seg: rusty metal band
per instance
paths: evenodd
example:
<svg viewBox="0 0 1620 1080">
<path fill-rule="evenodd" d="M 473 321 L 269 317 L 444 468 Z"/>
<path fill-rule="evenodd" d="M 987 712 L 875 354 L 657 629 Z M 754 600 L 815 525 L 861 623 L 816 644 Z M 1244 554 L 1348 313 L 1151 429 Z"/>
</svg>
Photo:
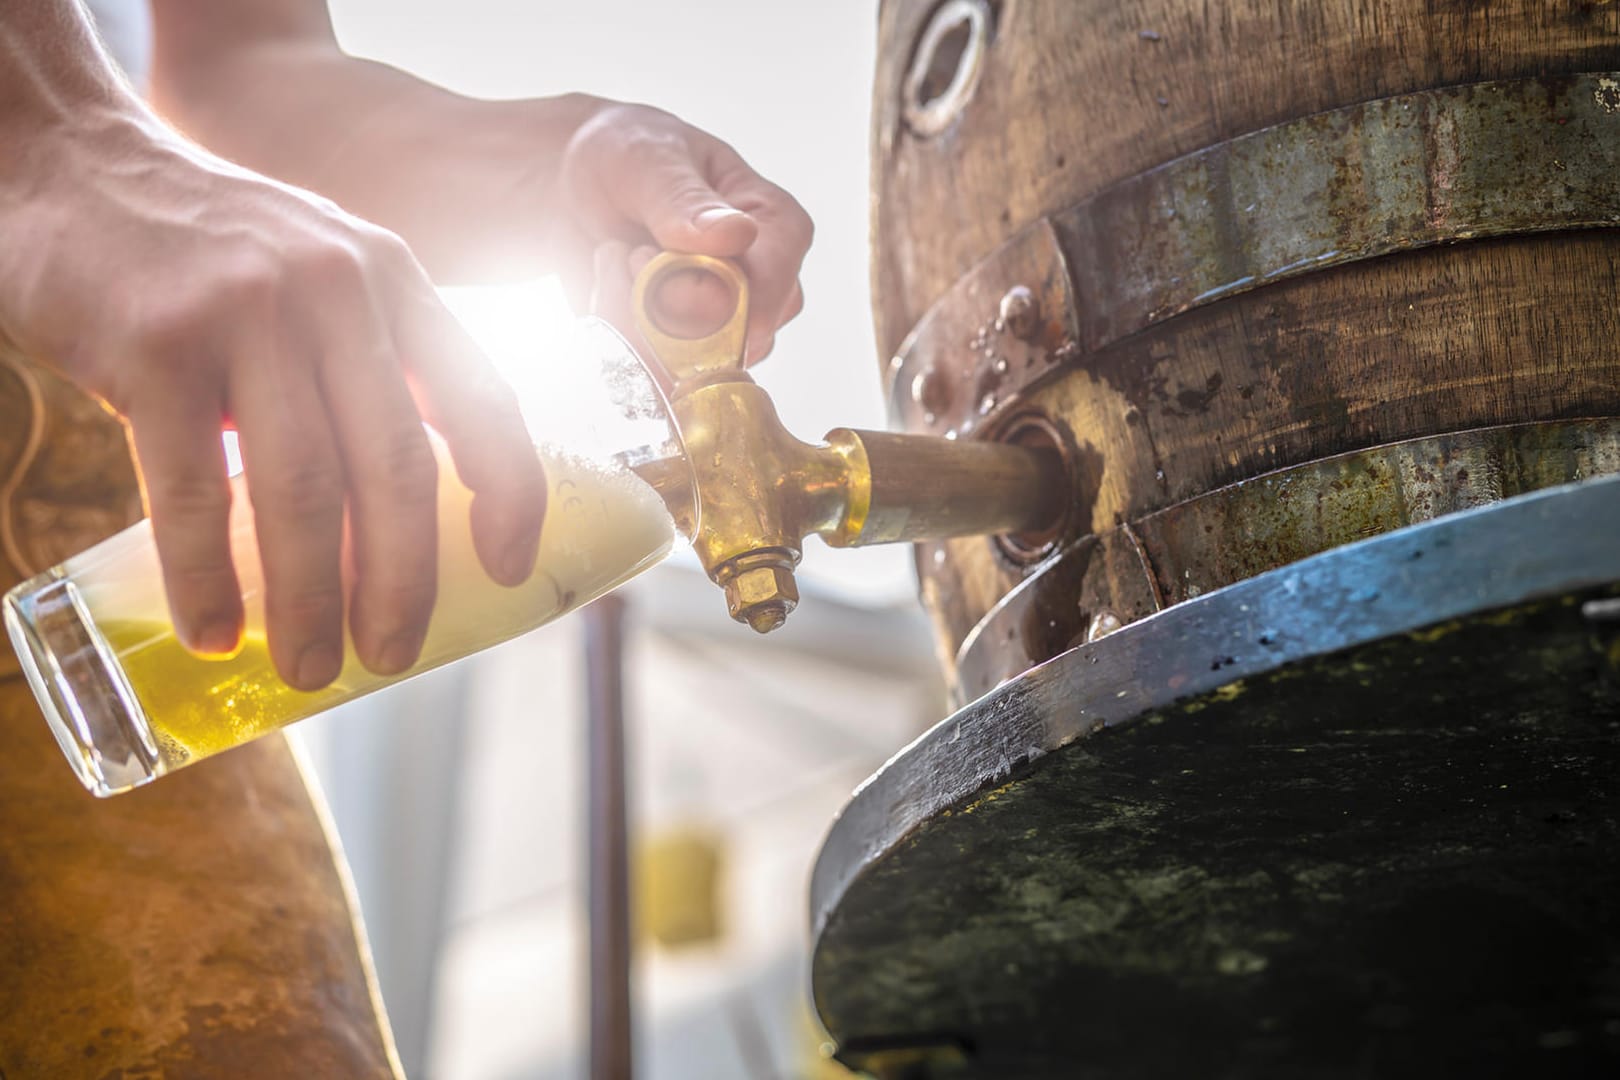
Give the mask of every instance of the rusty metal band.
<svg viewBox="0 0 1620 1080">
<path fill-rule="evenodd" d="M 1620 224 L 1620 73 L 1593 73 L 1461 85 L 1371 101 L 1291 121 L 1205 148 L 1124 181 L 1062 212 L 1034 222 L 981 262 L 928 310 L 889 365 L 889 389 L 896 420 L 912 429 L 966 433 L 999 405 L 1067 359 L 1099 349 L 1188 310 L 1277 281 L 1368 258 L 1459 240 Z"/>
<path fill-rule="evenodd" d="M 1620 473 L 1620 418 L 1500 426 L 1408 440 L 1326 458 L 1252 478 L 1145 516 L 1103 533 L 1083 537 L 1055 554 L 996 605 L 965 639 L 957 654 L 954 693 L 958 706 L 1076 645 L 1095 640 L 1159 610 L 1269 570 L 1368 537 L 1515 496 L 1595 476 Z"/>
</svg>

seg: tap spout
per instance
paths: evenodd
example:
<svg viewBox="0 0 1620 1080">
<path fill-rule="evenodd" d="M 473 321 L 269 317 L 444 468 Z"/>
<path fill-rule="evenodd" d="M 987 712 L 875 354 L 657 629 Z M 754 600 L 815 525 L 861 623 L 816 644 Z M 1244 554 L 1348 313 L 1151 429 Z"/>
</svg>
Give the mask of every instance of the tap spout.
<svg viewBox="0 0 1620 1080">
<path fill-rule="evenodd" d="M 693 548 L 713 581 L 724 589 L 732 617 L 763 633 L 780 627 L 799 600 L 794 574 L 806 535 L 819 534 L 834 548 L 927 540 L 981 534 L 1038 532 L 1056 523 L 1068 501 L 1068 473 L 1056 450 L 981 440 L 836 429 L 820 444 L 804 443 L 787 431 L 767 393 L 742 369 L 742 346 L 748 282 L 734 263 L 710 257 L 664 253 L 651 261 L 636 282 L 635 312 L 640 330 L 671 379 L 670 405 L 683 442 L 698 509 Z M 650 313 L 655 288 L 663 274 L 696 270 L 712 273 L 733 291 L 737 305 L 726 325 L 705 339 L 680 339 L 664 333 Z"/>
<path fill-rule="evenodd" d="M 934 436 L 838 429 L 828 433 L 827 442 L 848 464 L 850 475 L 843 515 L 836 527 L 816 529 L 830 545 L 837 547 L 942 539 L 969 535 L 1041 532 L 1060 518 L 1069 483 L 1061 456 L 1054 450 L 986 441 L 954 440 Z"/>
</svg>

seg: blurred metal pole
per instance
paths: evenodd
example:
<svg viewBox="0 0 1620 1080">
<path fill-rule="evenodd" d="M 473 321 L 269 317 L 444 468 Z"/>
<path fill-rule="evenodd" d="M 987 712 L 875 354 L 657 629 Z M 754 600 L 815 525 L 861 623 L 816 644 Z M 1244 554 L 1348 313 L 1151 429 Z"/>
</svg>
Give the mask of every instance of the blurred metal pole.
<svg viewBox="0 0 1620 1080">
<path fill-rule="evenodd" d="M 590 987 L 589 1080 L 632 1080 L 628 834 L 626 797 L 623 687 L 624 598 L 608 594 L 585 609 L 587 685 L 587 762 L 589 973 Z"/>
</svg>

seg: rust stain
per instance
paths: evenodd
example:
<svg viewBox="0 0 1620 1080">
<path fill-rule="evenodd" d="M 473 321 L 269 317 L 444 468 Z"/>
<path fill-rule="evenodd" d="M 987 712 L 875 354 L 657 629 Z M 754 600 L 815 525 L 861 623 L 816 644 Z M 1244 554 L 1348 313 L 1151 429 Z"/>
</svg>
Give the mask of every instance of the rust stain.
<svg viewBox="0 0 1620 1080">
<path fill-rule="evenodd" d="M 1461 154 L 1455 117 L 1448 111 L 1439 111 L 1434 123 L 1425 129 L 1424 136 L 1428 160 L 1428 179 L 1425 220 L 1430 229 L 1442 230 L 1451 216 L 1454 187 L 1459 168 Z"/>
</svg>

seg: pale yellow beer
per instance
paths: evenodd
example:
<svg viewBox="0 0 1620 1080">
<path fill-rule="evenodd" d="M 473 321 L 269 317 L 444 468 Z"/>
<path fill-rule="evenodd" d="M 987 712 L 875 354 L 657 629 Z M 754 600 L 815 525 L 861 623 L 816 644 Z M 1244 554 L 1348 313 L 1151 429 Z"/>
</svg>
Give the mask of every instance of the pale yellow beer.
<svg viewBox="0 0 1620 1080">
<path fill-rule="evenodd" d="M 535 572 L 523 586 L 503 587 L 484 575 L 472 546 L 468 509 L 471 496 L 447 466 L 440 471 L 439 595 L 419 663 L 404 675 L 376 676 L 359 664 L 350 642 L 341 674 L 330 686 L 310 694 L 289 688 L 275 672 L 266 643 L 261 604 L 252 604 L 241 649 L 229 658 L 199 658 L 179 644 L 165 610 L 148 589 L 127 587 L 127 563 L 113 582 L 79 581 L 86 607 L 116 658 L 146 717 L 165 768 L 170 769 L 242 743 L 366 693 L 538 627 L 607 592 L 667 555 L 678 538 L 669 510 L 656 492 L 633 473 L 543 450 L 549 501 Z"/>
</svg>

